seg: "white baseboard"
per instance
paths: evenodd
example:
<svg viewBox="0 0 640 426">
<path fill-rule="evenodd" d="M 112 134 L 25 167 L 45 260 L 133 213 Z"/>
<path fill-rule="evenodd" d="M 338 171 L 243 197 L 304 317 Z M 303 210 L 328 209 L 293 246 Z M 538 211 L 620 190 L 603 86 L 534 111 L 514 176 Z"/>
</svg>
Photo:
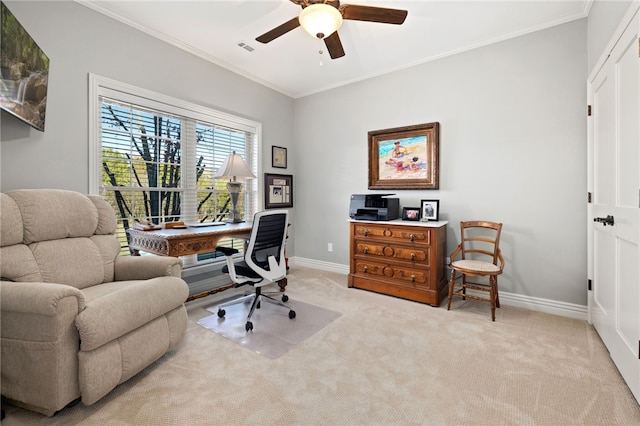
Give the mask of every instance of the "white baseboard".
<svg viewBox="0 0 640 426">
<path fill-rule="evenodd" d="M 292 266 L 308 267 L 309 268 L 323 270 L 331 272 L 342 273 L 348 276 L 349 272 L 349 265 L 344 265 L 305 258 L 293 257 L 289 259 L 289 265 Z"/>
<path fill-rule="evenodd" d="M 581 320 L 587 321 L 588 317 L 587 306 L 580 305 L 536 297 L 500 291 L 500 302 L 505 305 L 522 308 L 545 313 Z M 289 258 L 290 266 L 296 266 L 305 267 L 339 273 L 349 274 L 349 266 L 299 257 Z"/>
</svg>

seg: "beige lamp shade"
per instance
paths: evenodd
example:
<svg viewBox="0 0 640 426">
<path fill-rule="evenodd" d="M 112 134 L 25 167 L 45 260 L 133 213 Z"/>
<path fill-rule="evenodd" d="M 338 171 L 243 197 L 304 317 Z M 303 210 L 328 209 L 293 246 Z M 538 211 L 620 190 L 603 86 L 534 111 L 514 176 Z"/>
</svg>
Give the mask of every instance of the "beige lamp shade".
<svg viewBox="0 0 640 426">
<path fill-rule="evenodd" d="M 256 178 L 256 177 L 243 160 L 241 156 L 237 154 L 234 150 L 233 153 L 227 157 L 222 165 L 214 175 L 214 178 L 221 179 L 231 179 L 236 180 L 236 177 L 251 178 Z"/>
<path fill-rule="evenodd" d="M 241 182 L 236 181 L 236 177 L 247 178 L 254 178 L 256 177 L 243 160 L 241 156 L 237 154 L 234 150 L 233 153 L 227 157 L 222 165 L 214 175 L 214 178 L 219 179 L 230 179 L 227 183 L 227 188 L 229 192 L 232 205 L 232 209 L 230 213 L 230 219 L 226 222 L 235 223 L 239 223 L 244 221 L 239 215 L 237 209 L 237 204 L 242 185 Z"/>
</svg>

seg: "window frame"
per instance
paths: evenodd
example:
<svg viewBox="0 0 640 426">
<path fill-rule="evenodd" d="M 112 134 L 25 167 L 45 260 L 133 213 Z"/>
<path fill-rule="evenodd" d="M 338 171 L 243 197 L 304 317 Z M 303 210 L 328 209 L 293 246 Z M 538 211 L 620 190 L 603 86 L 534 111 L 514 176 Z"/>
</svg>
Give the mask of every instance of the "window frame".
<svg viewBox="0 0 640 426">
<path fill-rule="evenodd" d="M 245 181 L 244 192 L 253 199 L 247 202 L 248 211 L 244 215 L 248 218 L 252 217 L 262 204 L 262 198 L 260 182 L 262 158 L 262 124 L 258 122 L 223 112 L 214 109 L 97 75 L 89 72 L 89 194 L 100 195 L 102 185 L 101 97 L 105 97 L 178 116 L 187 117 L 196 121 L 247 132 L 254 136 L 252 158 L 247 162 L 258 178 Z M 183 179 L 181 191 L 185 194 L 181 201 L 181 211 L 185 212 L 185 203 L 197 203 L 197 189 L 195 179 L 195 159 L 186 153 L 190 151 L 195 154 L 195 142 L 188 148 L 183 150 L 182 161 Z M 195 256 L 185 259 L 185 266 L 203 264 L 211 261 L 197 261 Z M 184 217 L 185 221 L 195 221 L 193 217 Z M 194 160 L 192 165 L 193 171 L 189 169 L 190 160 Z"/>
</svg>

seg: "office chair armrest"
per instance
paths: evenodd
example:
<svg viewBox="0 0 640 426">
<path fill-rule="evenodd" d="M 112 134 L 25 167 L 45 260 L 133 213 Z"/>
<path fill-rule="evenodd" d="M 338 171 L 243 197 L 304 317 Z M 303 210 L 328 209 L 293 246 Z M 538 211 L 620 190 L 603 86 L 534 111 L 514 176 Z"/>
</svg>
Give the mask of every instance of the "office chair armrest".
<svg viewBox="0 0 640 426">
<path fill-rule="evenodd" d="M 216 251 L 220 251 L 221 252 L 226 256 L 230 256 L 234 254 L 239 253 L 239 250 L 232 248 L 220 246 L 216 246 Z"/>
</svg>

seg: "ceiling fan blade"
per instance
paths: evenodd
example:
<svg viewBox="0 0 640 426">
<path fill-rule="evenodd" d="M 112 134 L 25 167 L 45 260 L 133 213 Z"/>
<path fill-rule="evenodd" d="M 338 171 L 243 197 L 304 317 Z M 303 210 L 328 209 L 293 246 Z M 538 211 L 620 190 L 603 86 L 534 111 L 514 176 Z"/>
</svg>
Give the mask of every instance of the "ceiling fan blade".
<svg viewBox="0 0 640 426">
<path fill-rule="evenodd" d="M 344 19 L 375 22 L 401 25 L 405 20 L 408 12 L 406 10 L 383 8 L 368 6 L 344 4 L 339 7 Z"/>
<path fill-rule="evenodd" d="M 300 26 L 299 20 L 297 16 L 296 17 L 273 29 L 263 34 L 256 38 L 256 41 L 266 44 L 275 39 Z"/>
<path fill-rule="evenodd" d="M 330 56 L 332 59 L 336 59 L 345 56 L 345 53 L 340 39 L 337 31 L 332 34 L 324 39 L 324 41 Z"/>
</svg>

